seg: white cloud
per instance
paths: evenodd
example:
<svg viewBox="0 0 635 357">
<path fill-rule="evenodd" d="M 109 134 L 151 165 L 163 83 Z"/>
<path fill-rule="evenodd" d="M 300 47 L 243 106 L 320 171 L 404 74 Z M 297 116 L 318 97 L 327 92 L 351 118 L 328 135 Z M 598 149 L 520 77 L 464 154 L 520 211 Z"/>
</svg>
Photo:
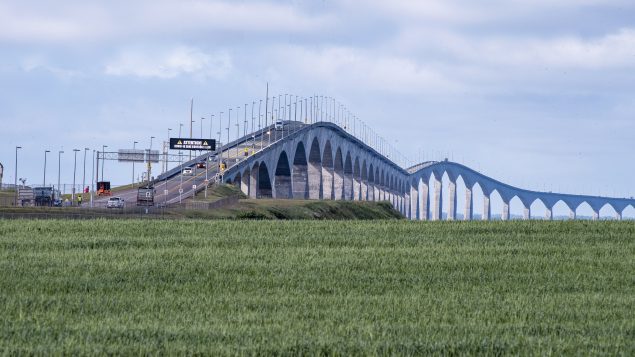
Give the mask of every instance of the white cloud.
<svg viewBox="0 0 635 357">
<path fill-rule="evenodd" d="M 232 68 L 232 63 L 231 56 L 227 53 L 223 52 L 215 53 L 206 53 L 197 48 L 185 47 L 178 47 L 167 51 L 145 51 L 135 50 L 125 51 L 110 63 L 106 65 L 105 73 L 109 75 L 120 76 L 152 77 L 165 79 L 177 77 L 183 75 L 190 75 L 196 77 L 204 77 L 221 78 L 228 74 Z"/>
<path fill-rule="evenodd" d="M 617 67 L 635 67 L 635 29 L 624 29 L 598 38 L 585 39 L 578 37 L 560 37 L 551 39 L 505 38 L 484 39 L 472 38 L 457 38 L 453 41 L 446 41 L 445 46 L 453 51 L 455 56 L 463 60 L 467 60 L 479 63 L 498 65 L 525 66 L 530 68 L 538 66 L 551 66 L 575 69 L 593 69 Z"/>
<path fill-rule="evenodd" d="M 399 92 L 420 92 L 439 93 L 455 91 L 461 89 L 462 85 L 445 76 L 438 68 L 419 63 L 410 58 L 373 53 L 359 49 L 346 47 L 328 47 L 316 50 L 294 46 L 276 47 L 273 52 L 277 58 L 276 62 L 284 65 L 285 71 L 292 70 L 303 78 L 310 78 L 315 81 L 323 81 L 323 85 L 334 82 L 347 87 Z"/>
<path fill-rule="evenodd" d="M 300 8 L 289 4 L 280 4 L 265 2 L 246 2 L 191 0 L 185 1 L 160 0 L 122 1 L 113 0 L 107 3 L 71 0 L 61 3 L 44 1 L 37 5 L 30 3 L 11 1 L 0 4 L 0 41 L 22 43 L 66 43 L 70 45 L 78 41 L 98 41 L 112 39 L 127 39 L 148 36 L 161 36 L 168 34 L 194 33 L 204 31 L 231 31 L 243 33 L 271 33 L 280 32 L 303 33 L 325 28 L 333 21 L 330 17 L 302 12 Z"/>
</svg>

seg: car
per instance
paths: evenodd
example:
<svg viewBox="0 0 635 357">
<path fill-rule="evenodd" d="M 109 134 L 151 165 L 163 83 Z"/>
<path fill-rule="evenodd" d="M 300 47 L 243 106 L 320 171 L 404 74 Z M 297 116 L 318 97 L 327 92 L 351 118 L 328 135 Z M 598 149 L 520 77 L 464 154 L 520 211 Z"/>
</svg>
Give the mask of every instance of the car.
<svg viewBox="0 0 635 357">
<path fill-rule="evenodd" d="M 199 168 L 205 168 L 205 164 L 204 162 L 200 162 L 198 163 L 197 163 L 196 167 Z"/>
<path fill-rule="evenodd" d="M 275 123 L 274 128 L 275 126 L 275 130 L 282 130 L 283 128 L 283 121 L 281 120 L 277 120 Z"/>
<path fill-rule="evenodd" d="M 125 200 L 120 197 L 110 197 L 107 202 L 106 207 L 107 208 L 124 208 L 125 204 Z"/>
<path fill-rule="evenodd" d="M 182 175 L 187 176 L 193 175 L 193 169 L 190 167 L 186 167 L 188 168 L 184 168 L 182 172 Z"/>
</svg>

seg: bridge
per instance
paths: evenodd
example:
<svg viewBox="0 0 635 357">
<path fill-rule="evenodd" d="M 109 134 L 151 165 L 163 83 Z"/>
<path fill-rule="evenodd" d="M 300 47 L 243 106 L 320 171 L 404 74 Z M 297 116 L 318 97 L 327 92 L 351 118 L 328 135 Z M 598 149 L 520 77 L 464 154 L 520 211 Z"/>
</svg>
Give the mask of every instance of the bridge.
<svg viewBox="0 0 635 357">
<path fill-rule="evenodd" d="M 465 186 L 464 220 L 474 220 L 474 190 L 479 186 L 483 197 L 483 220 L 492 220 L 491 197 L 496 192 L 503 201 L 501 220 L 511 219 L 510 202 L 517 197 L 524 207 L 522 218 L 532 219 L 532 203 L 539 201 L 545 206 L 545 219 L 554 219 L 553 207 L 561 201 L 568 207 L 571 219 L 577 219 L 577 208 L 586 203 L 592 208 L 594 220 L 600 219 L 600 210 L 608 204 L 615 212 L 615 219 L 622 219 L 622 214 L 629 206 L 635 208 L 635 199 L 579 195 L 526 190 L 496 180 L 461 164 L 446 160 L 425 162 L 406 168 L 394 162 L 390 156 L 397 156 L 396 151 L 387 149 L 382 142 L 361 130 L 354 131 L 350 122 L 333 117 L 333 121 L 320 121 L 321 118 L 283 121 L 281 125 L 269 125 L 222 146 L 217 152 L 201 155 L 158 176 L 154 183 L 157 190 L 156 202 L 167 205 L 177 203 L 205 189 L 215 181 L 236 184 L 249 198 L 381 201 L 387 201 L 407 218 L 414 220 L 443 220 L 443 207 L 447 204 L 447 220 L 457 220 L 457 180 L 461 179 Z M 198 162 L 207 162 L 206 168 L 191 177 L 184 177 L 181 170 Z M 443 179 L 444 175 L 448 178 L 447 195 L 443 194 Z M 220 161 L 228 164 L 225 171 L 217 172 Z M 135 196 L 132 191 L 123 195 Z"/>
</svg>

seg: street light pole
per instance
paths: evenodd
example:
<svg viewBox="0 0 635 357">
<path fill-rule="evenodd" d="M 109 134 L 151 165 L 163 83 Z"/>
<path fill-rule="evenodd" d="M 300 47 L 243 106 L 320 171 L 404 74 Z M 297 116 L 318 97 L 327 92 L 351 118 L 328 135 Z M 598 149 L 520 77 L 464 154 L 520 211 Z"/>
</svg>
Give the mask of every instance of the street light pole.
<svg viewBox="0 0 635 357">
<path fill-rule="evenodd" d="M 134 188 L 135 178 L 135 164 L 134 157 L 133 157 L 132 168 L 132 181 L 131 183 L 133 188 Z M 136 144 L 139 142 L 135 141 L 133 143 L 133 155 L 136 149 Z"/>
<path fill-rule="evenodd" d="M 101 178 L 103 182 L 104 180 L 104 173 L 105 155 L 105 148 L 109 147 L 106 145 L 102 145 L 102 169 Z"/>
<path fill-rule="evenodd" d="M 61 195 L 61 185 L 60 181 L 61 171 L 61 154 L 65 152 L 63 151 L 59 151 L 58 154 L 58 183 L 57 188 L 60 192 Z"/>
<path fill-rule="evenodd" d="M 46 187 L 46 175 L 47 157 L 47 153 L 51 152 L 49 150 L 45 150 L 44 155 L 44 165 L 43 182 L 43 187 Z"/>
<path fill-rule="evenodd" d="M 83 172 L 83 176 L 81 193 L 82 195 L 84 191 L 86 186 L 85 182 L 86 174 L 85 176 L 86 164 L 86 153 L 91 149 L 87 148 L 84 148 L 84 153 Z"/>
<path fill-rule="evenodd" d="M 18 150 L 22 148 L 21 146 L 16 146 L 15 155 L 15 172 L 14 183 L 15 193 L 14 206 L 17 206 L 18 192 L 17 180 L 18 170 Z"/>
<path fill-rule="evenodd" d="M 75 199 L 75 193 L 76 187 L 75 189 L 76 181 L 76 160 L 77 152 L 81 151 L 78 149 L 73 149 L 74 155 L 74 161 L 73 180 L 73 184 L 71 192 L 71 207 L 74 203 Z"/>
<path fill-rule="evenodd" d="M 148 187 L 150 182 L 151 168 L 151 161 L 152 163 L 151 156 L 152 146 L 152 142 L 155 137 L 153 136 L 151 136 L 150 141 L 150 148 L 148 152 L 147 163 L 147 177 Z"/>
<path fill-rule="evenodd" d="M 170 141 L 170 133 L 172 129 L 170 128 L 168 128 L 168 138 L 167 136 L 168 145 L 165 158 L 164 160 L 165 162 L 164 172 L 167 172 L 168 170 L 169 163 L 168 160 L 169 149 Z"/>
</svg>

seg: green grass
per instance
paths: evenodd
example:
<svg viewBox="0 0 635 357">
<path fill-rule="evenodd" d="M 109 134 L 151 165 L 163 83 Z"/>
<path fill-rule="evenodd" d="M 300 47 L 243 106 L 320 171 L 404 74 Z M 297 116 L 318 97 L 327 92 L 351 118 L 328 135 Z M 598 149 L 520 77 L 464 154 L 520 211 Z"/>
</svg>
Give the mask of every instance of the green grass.
<svg viewBox="0 0 635 357">
<path fill-rule="evenodd" d="M 379 221 L 141 221 L 137 220 L 41 221 L 0 220 L 0 355 L 31 354 L 113 354 L 308 355 L 472 354 L 635 355 L 635 222 L 411 222 L 403 220 Z"/>
</svg>

